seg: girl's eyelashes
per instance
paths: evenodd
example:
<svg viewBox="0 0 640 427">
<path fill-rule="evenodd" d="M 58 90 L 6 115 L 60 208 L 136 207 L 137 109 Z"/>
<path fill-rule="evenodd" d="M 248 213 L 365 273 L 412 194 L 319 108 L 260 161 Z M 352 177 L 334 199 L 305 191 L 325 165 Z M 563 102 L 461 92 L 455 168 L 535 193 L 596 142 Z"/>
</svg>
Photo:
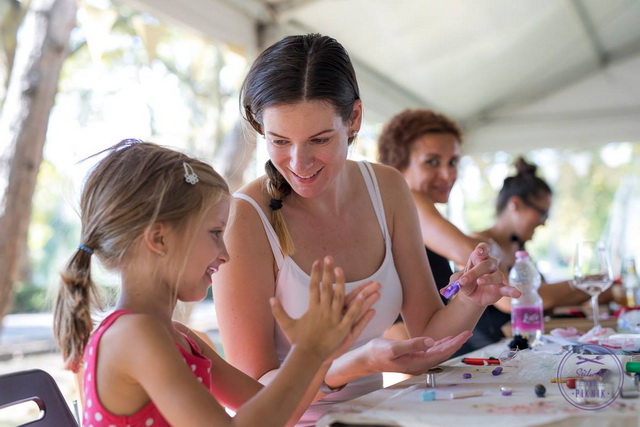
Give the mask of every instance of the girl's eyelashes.
<svg viewBox="0 0 640 427">
<path fill-rule="evenodd" d="M 221 236 L 224 231 L 223 229 L 214 229 L 209 231 L 210 234 L 217 238 Z"/>
</svg>

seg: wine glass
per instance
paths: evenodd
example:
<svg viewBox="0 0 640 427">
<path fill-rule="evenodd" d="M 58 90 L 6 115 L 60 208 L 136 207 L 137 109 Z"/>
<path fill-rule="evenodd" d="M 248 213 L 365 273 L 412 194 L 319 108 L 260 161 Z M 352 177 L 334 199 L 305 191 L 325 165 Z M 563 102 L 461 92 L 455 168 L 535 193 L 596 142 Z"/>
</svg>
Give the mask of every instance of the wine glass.
<svg viewBox="0 0 640 427">
<path fill-rule="evenodd" d="M 576 245 L 576 249 L 574 261 L 574 276 L 573 285 L 591 296 L 591 303 L 593 315 L 594 326 L 593 331 L 600 329 L 598 295 L 612 286 L 613 280 L 613 273 L 608 248 L 604 242 L 582 241 Z"/>
</svg>

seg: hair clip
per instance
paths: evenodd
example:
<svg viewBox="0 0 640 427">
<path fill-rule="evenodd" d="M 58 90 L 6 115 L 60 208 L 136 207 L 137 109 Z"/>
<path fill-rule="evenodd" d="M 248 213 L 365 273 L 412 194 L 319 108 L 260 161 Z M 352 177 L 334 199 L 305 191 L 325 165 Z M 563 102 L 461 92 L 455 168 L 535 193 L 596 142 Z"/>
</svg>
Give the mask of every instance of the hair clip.
<svg viewBox="0 0 640 427">
<path fill-rule="evenodd" d="M 183 166 L 185 171 L 184 177 L 186 182 L 192 185 L 195 185 L 199 180 L 198 176 L 196 174 L 193 169 L 187 162 L 183 162 Z"/>
</svg>

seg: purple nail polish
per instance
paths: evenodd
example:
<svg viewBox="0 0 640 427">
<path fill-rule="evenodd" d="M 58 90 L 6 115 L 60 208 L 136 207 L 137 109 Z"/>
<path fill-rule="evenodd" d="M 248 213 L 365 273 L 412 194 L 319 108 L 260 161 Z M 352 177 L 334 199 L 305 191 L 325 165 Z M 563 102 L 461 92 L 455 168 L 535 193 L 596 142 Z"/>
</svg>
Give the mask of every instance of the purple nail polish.
<svg viewBox="0 0 640 427">
<path fill-rule="evenodd" d="M 498 367 L 492 370 L 492 375 L 496 376 L 501 374 L 503 370 L 503 368 L 502 367 Z"/>
<path fill-rule="evenodd" d="M 467 379 L 471 378 L 472 376 L 472 374 L 470 373 L 463 373 L 462 376 L 462 378 Z"/>
<path fill-rule="evenodd" d="M 445 298 L 450 299 L 454 296 L 459 292 L 460 286 L 459 280 L 457 280 L 452 283 L 446 286 L 444 290 L 443 295 Z"/>
</svg>

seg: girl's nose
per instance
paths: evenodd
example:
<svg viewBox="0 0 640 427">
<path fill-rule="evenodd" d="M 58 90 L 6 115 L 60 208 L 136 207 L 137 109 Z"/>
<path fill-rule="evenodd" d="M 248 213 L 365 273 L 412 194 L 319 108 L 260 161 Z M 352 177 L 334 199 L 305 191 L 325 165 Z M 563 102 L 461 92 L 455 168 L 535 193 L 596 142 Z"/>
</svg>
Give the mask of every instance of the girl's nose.
<svg viewBox="0 0 640 427">
<path fill-rule="evenodd" d="M 221 263 L 226 263 L 230 260 L 230 256 L 226 248 L 226 244 L 222 243 L 222 247 L 219 254 L 218 255 L 219 260 L 220 258 Z"/>
</svg>

